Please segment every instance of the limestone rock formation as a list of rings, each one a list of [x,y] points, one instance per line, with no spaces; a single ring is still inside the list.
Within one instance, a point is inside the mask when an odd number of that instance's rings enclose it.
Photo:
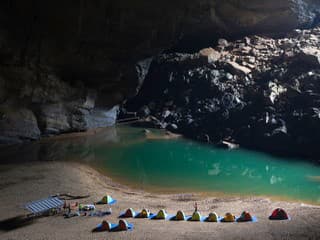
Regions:
[[[277,39],[266,37],[256,36],[246,37],[233,42],[220,41],[217,47],[203,50],[199,53],[189,54],[173,53],[160,55],[154,59],[145,83],[138,96],[129,101],[125,110],[143,112],[147,122],[138,124],[164,128],[198,140],[225,146],[224,142],[237,143],[243,146],[279,154],[308,157],[318,160],[319,151],[317,145],[320,138],[320,90],[319,86],[320,76],[319,54],[320,46],[320,28],[314,28],[309,30],[295,30],[286,37]],[[203,61],[203,55],[210,52],[220,56],[215,62]]]

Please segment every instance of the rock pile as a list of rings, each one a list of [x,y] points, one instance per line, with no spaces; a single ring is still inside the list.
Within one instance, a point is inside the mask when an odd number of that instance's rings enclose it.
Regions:
[[[215,144],[222,144],[224,141],[238,143],[243,146],[275,153],[316,158],[320,152],[316,142],[320,139],[320,27],[308,30],[295,30],[285,38],[276,39],[267,37],[259,36],[246,37],[233,43],[220,38],[216,47],[204,49],[197,53],[192,54],[174,53],[160,55],[154,58],[147,78],[138,96],[128,102],[124,110],[136,111],[147,120],[142,125],[164,128],[180,133],[192,138]]]

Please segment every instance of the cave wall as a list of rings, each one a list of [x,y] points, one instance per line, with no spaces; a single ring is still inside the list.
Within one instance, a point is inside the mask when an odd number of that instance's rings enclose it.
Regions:
[[[104,111],[128,97],[135,94],[143,80],[145,71],[148,67],[148,62],[142,61],[139,68],[136,63],[172,47],[187,35],[197,39],[218,36],[234,36],[257,33],[281,33],[294,28],[311,26],[318,17],[320,0],[271,0],[267,1],[253,0],[189,0],[164,0],[160,1],[150,0],[79,0],[67,1],[49,0],[45,1],[37,0],[26,1],[20,0],[3,0],[0,4],[0,108],[1,112],[0,127],[0,135],[6,135],[4,130],[10,128],[18,117],[7,117],[20,115],[30,110],[32,126],[37,126],[35,138],[46,132],[55,133],[80,130],[84,130],[97,124],[87,123],[88,116],[96,109]],[[22,127],[16,123],[17,132]],[[29,134],[21,137],[29,139]]]
[[[195,1],[175,0],[154,1],[140,0],[136,1],[122,0],[118,1],[108,0],[49,1],[34,0],[30,1],[16,0],[5,0],[0,3],[2,20],[1,33],[1,62],[7,64],[24,64],[31,61],[51,66],[59,70],[59,74],[67,81],[75,81],[80,80],[91,86],[101,85],[106,79],[115,81],[125,73],[131,74],[128,66],[137,61],[156,54],[172,45],[185,35],[200,35],[205,32],[214,35],[230,35],[288,31],[290,29],[305,26],[312,24],[320,4],[320,0],[271,0],[267,1],[253,0],[199,0]]]

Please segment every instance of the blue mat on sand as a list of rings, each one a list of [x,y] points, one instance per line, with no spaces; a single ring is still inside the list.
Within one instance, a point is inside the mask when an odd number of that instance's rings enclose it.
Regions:
[[[192,216],[188,216],[187,218],[186,216],[187,221],[198,222],[204,222],[207,218],[208,217],[201,216],[200,221],[198,221],[192,220]]]
[[[222,222],[220,221],[224,218],[219,216],[216,223]],[[204,222],[210,222],[212,221],[208,221],[208,218],[210,217],[205,217]],[[216,222],[211,222],[214,223]]]
[[[109,204],[108,202],[108,205],[112,205],[118,202],[116,201],[118,200],[113,199]]]
[[[240,217],[238,217],[236,218],[236,222],[241,223],[254,222],[258,222],[258,220],[256,216],[252,216],[252,220],[250,221],[239,221]]]
[[[119,218],[141,218],[143,219],[143,217],[140,217],[140,212],[136,213],[138,212],[135,212],[133,217],[126,217],[125,214],[127,212],[121,212],[119,216]],[[145,218],[144,219],[150,219],[156,216],[156,214],[152,213],[151,214],[150,212],[149,217]]]
[[[111,223],[110,231],[112,232],[115,231],[122,231],[119,228],[119,224],[117,224]],[[96,228],[92,231],[97,232],[98,232],[107,231],[101,227],[103,226],[102,223],[101,223],[99,224],[98,224]],[[135,226],[131,223],[128,223],[128,229],[129,231],[133,230],[133,226]]]
[[[104,203],[103,201],[99,201],[95,204],[100,205],[112,205],[118,202],[116,201],[118,200],[113,199],[108,203]]]
[[[125,214],[127,212],[121,212],[118,218],[135,218],[140,214],[138,213],[134,213],[133,217],[126,217]]]
[[[151,219],[155,217],[157,215],[153,213],[150,213],[148,218],[146,219]],[[139,213],[133,218],[140,218],[145,219],[142,217],[140,217],[140,213]]]
[[[185,216],[184,220],[177,220],[176,215],[173,216],[168,220],[173,221],[187,221],[187,219],[188,219],[192,216]]]
[[[228,221],[224,221],[224,217],[221,218],[220,222],[223,223],[233,223],[238,222],[236,221],[240,218],[236,216],[235,217],[235,221],[234,222]]]
[[[250,221],[239,221],[240,217],[236,217],[235,222],[238,223],[244,223],[253,222],[257,222],[258,221],[257,217],[253,216],[252,215],[252,220]],[[222,217],[220,221],[220,222],[225,223],[233,223],[231,222],[222,220],[224,219]]]
[[[167,214],[166,218],[164,219],[155,218],[158,216],[155,214],[153,214],[155,215],[150,218],[152,220],[171,220],[174,216],[175,218],[175,215]]]

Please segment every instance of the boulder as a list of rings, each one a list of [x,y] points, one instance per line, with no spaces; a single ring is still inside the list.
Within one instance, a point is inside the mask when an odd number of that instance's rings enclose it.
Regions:
[[[227,61],[226,63],[228,67],[229,67],[231,72],[234,74],[242,74],[246,75],[250,74],[252,70],[233,61]]]
[[[275,101],[281,94],[286,92],[287,90],[287,89],[279,84],[270,81],[268,85],[270,93],[269,98],[273,105],[275,102]]]
[[[316,67],[320,67],[320,49],[315,47],[304,47],[306,48],[302,48],[300,53],[299,56],[299,60],[307,64],[309,64]]]
[[[31,110],[24,108],[20,108],[16,109],[5,106],[0,108],[0,143],[15,143],[20,142],[24,140],[36,140],[40,138],[40,131],[38,127],[37,120],[34,114]]]
[[[201,50],[200,49],[199,55],[200,53],[200,57],[205,58],[208,63],[213,63],[219,60],[221,56],[221,53],[217,51],[212,48],[206,48]]]
[[[219,39],[218,40],[218,46],[222,48],[224,48],[228,46],[229,46],[229,44],[227,40],[225,39],[221,39],[223,38]]]

